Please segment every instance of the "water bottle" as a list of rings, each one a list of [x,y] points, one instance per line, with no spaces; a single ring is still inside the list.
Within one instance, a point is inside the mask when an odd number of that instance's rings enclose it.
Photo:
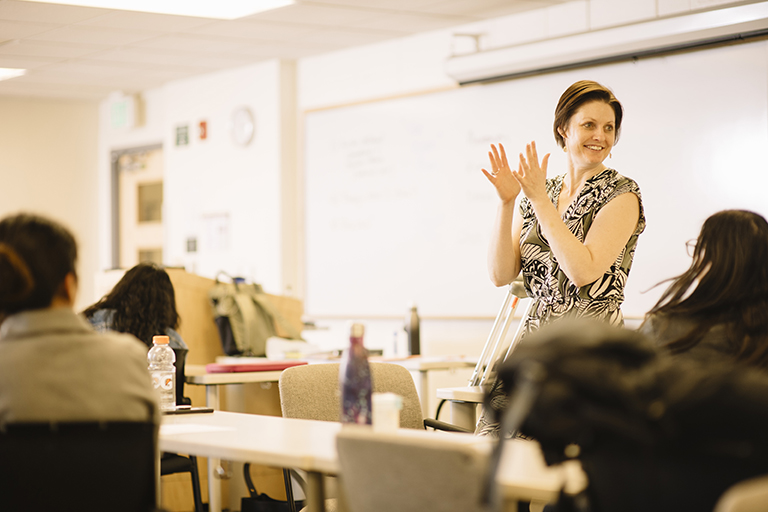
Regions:
[[[405,324],[404,328],[407,334],[409,355],[420,355],[420,319],[418,314],[416,304],[411,303],[410,308],[406,316]]]
[[[149,371],[152,378],[153,385],[159,394],[160,406],[160,411],[174,410],[176,406],[175,399],[175,354],[169,344],[169,337],[157,335],[153,337],[153,347],[149,350],[148,355]]]
[[[350,344],[348,349],[344,351],[340,366],[341,412],[341,422],[368,425],[372,424],[372,385],[370,369],[367,357],[367,351],[363,346],[364,324],[354,323],[350,327]]]

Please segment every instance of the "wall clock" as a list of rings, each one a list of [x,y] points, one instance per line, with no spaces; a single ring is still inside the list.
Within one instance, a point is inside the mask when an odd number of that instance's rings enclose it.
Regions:
[[[247,107],[239,107],[233,112],[232,123],[232,134],[234,142],[241,146],[247,146],[252,142],[255,132],[255,120],[252,111]]]

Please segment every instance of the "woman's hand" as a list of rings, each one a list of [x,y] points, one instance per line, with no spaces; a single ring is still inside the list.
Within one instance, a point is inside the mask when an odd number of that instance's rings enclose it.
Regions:
[[[487,178],[494,186],[500,199],[504,203],[514,202],[521,190],[520,184],[514,176],[509,166],[503,145],[499,144],[499,150],[492,143],[491,150],[488,154],[490,159],[492,172],[489,172],[485,169],[481,169]]]
[[[533,202],[539,199],[548,199],[546,192],[546,181],[548,161],[550,154],[546,154],[540,162],[539,161],[535,141],[533,141],[526,146],[526,155],[519,154],[519,166],[517,171],[510,172],[527,198]]]

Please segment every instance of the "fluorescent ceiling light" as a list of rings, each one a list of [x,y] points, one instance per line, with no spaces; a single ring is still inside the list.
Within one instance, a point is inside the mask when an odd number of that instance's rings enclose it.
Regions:
[[[296,0],[140,0],[23,0],[25,1],[110,9],[188,16],[219,19],[235,19],[293,4]]]
[[[26,73],[26,69],[4,68],[0,68],[0,81],[9,79],[24,75]]]

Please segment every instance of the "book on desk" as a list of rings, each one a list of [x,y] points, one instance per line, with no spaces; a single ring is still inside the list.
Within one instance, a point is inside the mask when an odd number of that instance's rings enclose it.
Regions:
[[[306,365],[307,361],[285,360],[270,360],[256,361],[250,360],[247,362],[237,362],[215,363],[210,363],[205,366],[207,373],[229,373],[273,371],[281,371],[294,366]]]

